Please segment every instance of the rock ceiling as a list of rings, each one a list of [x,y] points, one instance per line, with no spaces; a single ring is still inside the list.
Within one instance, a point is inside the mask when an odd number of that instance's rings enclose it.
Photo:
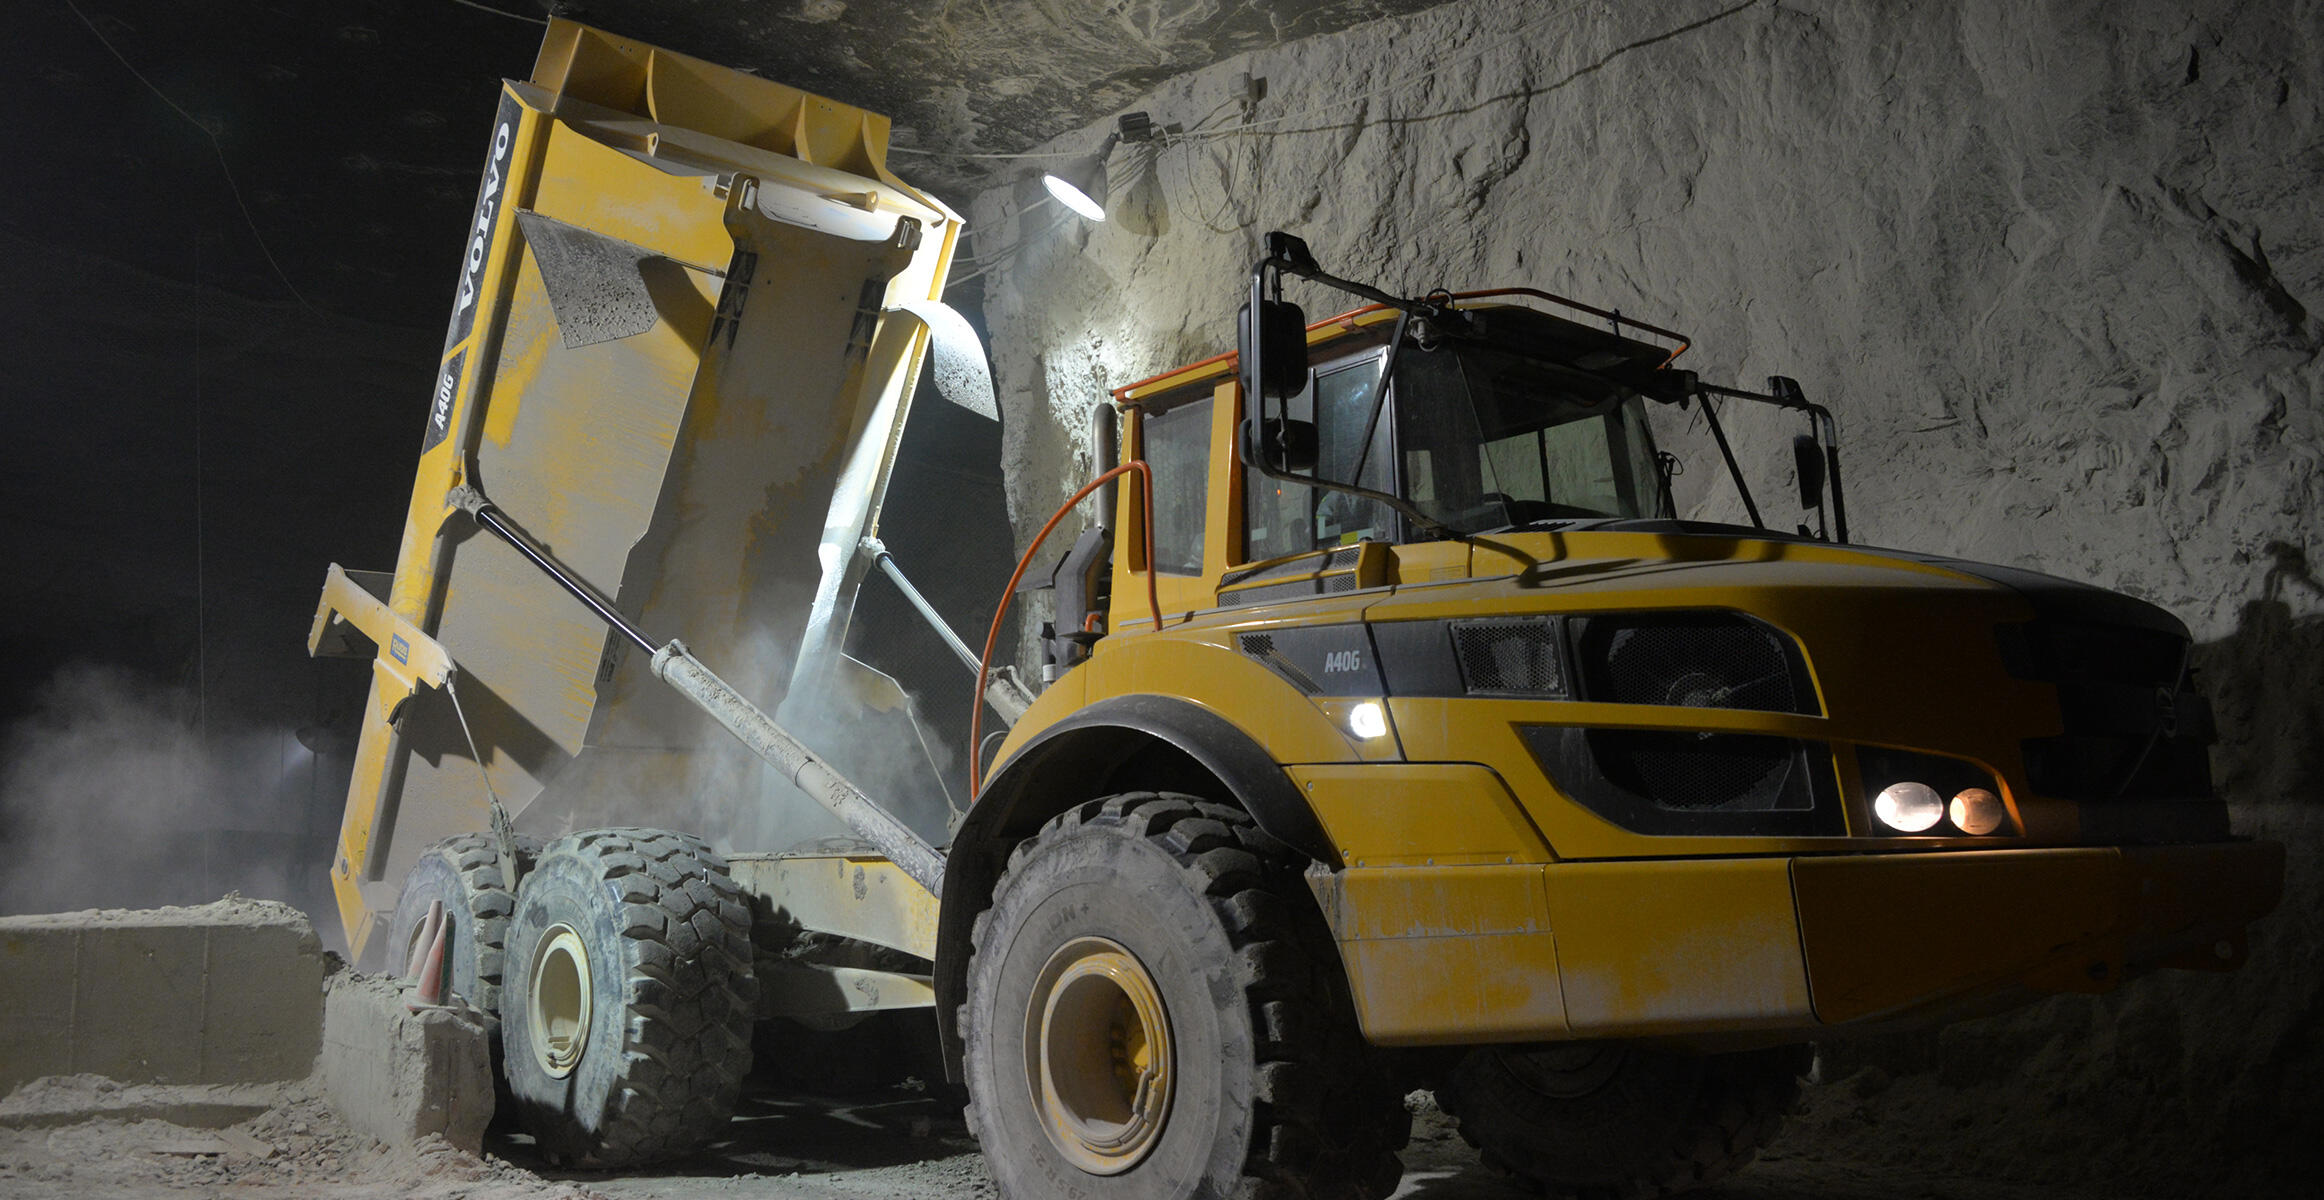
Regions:
[[[0,228],[100,253],[164,275],[401,325],[437,321],[474,184],[476,147],[499,78],[527,73],[546,10],[890,114],[897,144],[957,154],[1017,151],[1115,110],[1158,81],[1241,52],[1428,7],[1437,0],[587,0],[338,0],[332,4],[279,0],[17,0],[0,19],[0,92],[16,117],[16,176],[0,193]],[[911,176],[958,201],[1010,165],[989,160],[925,158]]]

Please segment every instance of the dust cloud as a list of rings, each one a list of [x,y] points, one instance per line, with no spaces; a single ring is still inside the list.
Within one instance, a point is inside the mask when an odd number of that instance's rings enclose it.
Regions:
[[[516,813],[519,829],[551,837],[598,826],[643,825],[695,834],[726,854],[778,852],[855,838],[851,830],[715,722],[647,674],[638,655],[634,676],[613,691],[624,720],[605,742],[594,741]],[[688,640],[689,648],[704,665],[772,717],[810,751],[933,844],[944,845],[964,781],[953,746],[966,732],[936,728],[923,701],[882,673],[835,654],[823,668],[792,678],[800,634],[795,624],[769,620],[724,643]],[[465,746],[446,746],[445,754],[465,758]]]
[[[288,729],[268,729],[201,713],[193,695],[118,668],[83,665],[63,668],[41,689],[33,712],[0,733],[0,914],[55,912],[94,907],[140,907],[208,902],[229,891],[320,909],[326,853],[312,845],[329,841],[336,805],[311,803],[319,792],[336,792],[340,779]]]
[[[850,658],[834,656],[820,669],[790,679],[791,690],[776,704],[763,698],[782,693],[798,634],[760,629],[744,639],[735,674],[762,681],[757,688],[728,679],[753,698],[790,734],[880,805],[934,844],[945,845],[956,798],[946,787],[961,787],[948,732],[932,728],[922,703],[893,679]],[[828,839],[854,838],[845,825],[729,735],[704,719],[684,791],[724,814],[699,831],[724,852],[743,853],[789,850]]]

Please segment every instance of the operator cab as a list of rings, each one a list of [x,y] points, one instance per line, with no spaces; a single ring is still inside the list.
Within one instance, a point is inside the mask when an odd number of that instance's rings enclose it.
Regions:
[[[1466,312],[1415,324],[1393,354],[1379,324],[1359,336],[1323,344],[1306,388],[1282,402],[1282,416],[1303,440],[1313,428],[1313,477],[1398,496],[1445,529],[1468,534],[1515,530],[1551,521],[1669,517],[1672,509],[1636,378],[1668,357],[1662,349],[1518,307]],[[1267,559],[1364,541],[1413,542],[1442,536],[1383,501],[1269,477],[1256,467],[1246,467],[1245,514],[1250,559]],[[1384,390],[1379,384],[1393,357],[1392,376]]]

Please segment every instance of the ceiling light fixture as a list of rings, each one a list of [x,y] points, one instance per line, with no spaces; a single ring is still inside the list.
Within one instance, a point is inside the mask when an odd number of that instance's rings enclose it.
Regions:
[[[1042,181],[1049,193],[1073,212],[1091,221],[1102,222],[1108,218],[1104,206],[1108,191],[1106,159],[1118,143],[1150,141],[1154,132],[1150,117],[1146,112],[1134,112],[1122,115],[1115,131],[1108,134],[1096,152],[1069,160],[1064,166],[1044,174]]]

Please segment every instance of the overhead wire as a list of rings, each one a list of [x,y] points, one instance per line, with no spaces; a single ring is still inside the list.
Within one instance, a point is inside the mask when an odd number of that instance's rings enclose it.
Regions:
[[[1441,73],[1469,64],[1525,38],[1553,19],[1574,13],[1569,7],[1522,24],[1476,52],[1352,97],[1299,109],[1270,118],[1220,126],[1216,124],[1231,108],[1250,106],[1247,96],[1230,96],[1189,127],[1165,131],[1156,138],[1144,168],[1156,166],[1166,151],[1183,146],[1189,152],[1176,163],[1188,197],[1200,203],[1192,152],[1202,143],[1247,136],[1277,136],[1321,130],[1272,128],[1288,122],[1354,106],[1393,93]],[[1240,232],[1244,225],[1222,226],[1217,222],[1235,204],[1235,179],[1254,167],[1257,149],[1251,148],[1252,165],[1237,164],[1231,152],[1212,151],[1209,156],[1219,178],[1221,196],[1208,212],[1197,212],[1197,219],[1213,234],[1228,235]],[[947,281],[947,290],[993,273],[1031,241],[1045,235],[1071,217],[1068,213],[1029,233],[1022,234],[996,251],[970,259],[978,268]],[[927,157],[995,161],[1071,159],[1085,156],[1072,151],[958,152],[891,146],[891,151]]]
[[[1192,126],[1163,132],[1156,140],[1145,168],[1152,168],[1167,150],[1183,147],[1187,152],[1177,163],[1180,179],[1202,225],[1214,234],[1230,235],[1246,229],[1248,221],[1226,227],[1217,222],[1237,205],[1237,177],[1256,174],[1258,149],[1252,145],[1248,163],[1238,163],[1230,150],[1208,152],[1222,192],[1217,202],[1203,212],[1193,152],[1204,144],[1234,138],[1251,139],[1336,131],[1347,125],[1287,126],[1389,97],[1425,81],[1469,65],[1534,36],[1555,21],[1571,20],[1585,9],[1579,4],[1559,8],[1518,24],[1475,51],[1349,97],[1308,106],[1266,118],[1213,125],[1229,108],[1252,103],[1247,96],[1228,97]],[[1618,47],[1596,62],[1578,68],[1543,88],[1524,87],[1466,107],[1393,119],[1398,123],[1417,123],[1470,112],[1494,103],[1532,98],[1540,92],[1559,88],[1597,70],[1615,57],[1695,30],[1760,4],[1761,0],[1743,0],[1708,15]],[[989,254],[972,259],[979,267],[948,282],[947,288],[978,279],[1001,268],[1029,242],[1048,233],[1070,217],[1069,213]],[[1016,152],[957,152],[890,147],[907,154],[977,160],[1040,160],[1083,157],[1068,151]]]
[[[1261,134],[1271,136],[1284,133],[1313,132],[1318,130],[1273,130],[1274,126],[1350,107],[1393,94],[1417,83],[1480,60],[1519,41],[1554,20],[1575,15],[1580,5],[1553,10],[1514,28],[1475,52],[1458,59],[1437,64],[1415,74],[1405,76],[1364,93],[1200,134],[1189,132],[1186,136],[1205,140]]]
[[[452,0],[453,3],[476,10],[512,19],[545,26],[549,23],[546,18],[511,11],[482,3],[477,0]]]
[[[1069,221],[1074,214],[1058,206],[1060,214],[1038,229],[1022,233],[1005,245],[986,253],[963,256],[961,260],[975,265],[975,269],[948,279],[945,286],[947,290],[983,277],[1002,267],[1025,247]],[[1132,152],[1144,151],[1147,157],[1144,161],[1133,160],[1126,165],[1130,174],[1155,166],[1178,132],[1160,134],[1151,142],[1132,144]],[[1022,158],[1043,159],[1084,156],[1041,152],[1042,153],[962,155],[954,156],[999,159]],[[1227,110],[1240,102],[1239,98],[1229,98],[1213,108],[1190,128],[1200,129],[1215,121]],[[1044,208],[1057,205],[1054,197],[1045,194],[1016,214],[1019,222]],[[1109,172],[1107,200],[1111,199],[1115,176]],[[937,154],[933,151],[909,151],[914,153]]]
[[[62,1],[117,61],[152,94],[201,133],[210,144],[245,224],[276,277],[300,306],[311,311],[318,311],[291,281],[261,233],[215,132],[164,92],[132,64],[73,0]]]

